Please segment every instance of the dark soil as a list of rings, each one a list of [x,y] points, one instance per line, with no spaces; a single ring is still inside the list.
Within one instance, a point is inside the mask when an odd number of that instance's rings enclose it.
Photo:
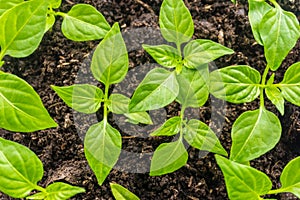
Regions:
[[[101,118],[101,112],[97,115],[80,115],[65,105],[59,97],[50,89],[50,85],[70,85],[76,82],[84,82],[95,83],[88,73],[89,62],[93,50],[99,41],[77,43],[66,39],[62,34],[60,29],[61,19],[58,20],[52,31],[46,34],[39,48],[29,57],[21,59],[5,58],[6,62],[4,69],[24,79],[35,88],[50,114],[60,127],[26,134],[20,133],[12,133],[0,129],[0,136],[18,142],[27,146],[36,153],[43,163],[45,172],[44,177],[39,184],[43,186],[55,181],[61,181],[86,188],[86,193],[78,195],[71,199],[113,199],[108,182],[116,182],[126,187],[142,199],[189,199],[193,200],[202,199],[228,199],[223,176],[215,161],[213,154],[204,155],[197,150],[189,148],[189,159],[187,165],[173,173],[157,177],[149,177],[148,172],[151,155],[157,146],[168,139],[147,137],[149,133],[167,118],[178,114],[178,105],[175,103],[164,109],[150,113],[155,123],[151,126],[127,125],[121,116],[111,116],[111,123],[123,133],[123,150],[120,160],[102,186],[98,185],[95,177],[90,169],[84,156],[82,139],[87,128]],[[235,64],[247,64],[262,72],[266,64],[263,54],[263,48],[257,44],[253,38],[247,15],[248,10],[246,3],[242,1],[237,7],[228,0],[185,0],[187,5],[191,12],[195,23],[195,38],[211,39],[233,49],[236,53],[231,56],[226,56],[216,61],[212,67],[222,67]],[[141,48],[141,43],[156,44],[162,43],[158,28],[158,17],[161,0],[147,0],[144,5],[138,0],[101,0],[74,0],[73,3],[86,3],[95,6],[106,18],[110,23],[119,22],[129,51],[130,63],[130,74],[124,83],[115,86],[112,90],[122,92],[128,95],[133,91],[137,83],[150,68],[150,63],[155,63]],[[280,188],[279,177],[285,165],[300,154],[300,109],[286,102],[285,115],[280,117],[283,130],[281,139],[274,149],[257,159],[251,162],[252,166],[266,173],[272,179],[274,188]],[[210,102],[200,110],[189,110],[188,115],[195,116],[209,124],[220,133],[220,141],[229,153],[231,142],[230,133],[232,124],[241,113],[247,110],[252,110],[258,108],[258,101],[242,105],[227,104],[222,108],[222,103],[212,98]],[[292,50],[280,69],[276,73],[276,81],[280,81],[286,69],[293,63],[300,61],[300,42],[297,46]],[[300,1],[280,1],[284,9],[294,12],[300,21]],[[290,194],[281,194],[268,197],[285,200],[298,198]],[[72,5],[70,1],[64,1],[61,11],[68,11]],[[267,108],[279,116],[278,110],[267,101]],[[5,195],[0,193],[0,199],[12,199]]]

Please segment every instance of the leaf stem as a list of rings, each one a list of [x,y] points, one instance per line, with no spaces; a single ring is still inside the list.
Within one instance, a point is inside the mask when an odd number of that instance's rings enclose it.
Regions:
[[[43,193],[46,193],[47,195],[47,193],[46,189],[38,185],[35,185],[34,189],[35,189]]]
[[[275,1],[277,0],[268,0],[277,8],[281,8],[280,5]]]
[[[64,18],[68,15],[67,14],[62,12],[57,12],[53,11],[53,14],[57,16],[60,16]]]
[[[0,66],[1,68],[4,63],[5,62],[1,60],[3,59],[5,55],[5,51],[1,51],[0,54]]]
[[[261,83],[262,87],[260,89],[260,107],[263,108],[264,106],[264,89],[266,85],[266,81],[268,73],[270,69],[269,65],[267,65],[265,69],[263,74]]]
[[[278,189],[271,190],[266,194],[276,194],[286,192],[283,188]]]

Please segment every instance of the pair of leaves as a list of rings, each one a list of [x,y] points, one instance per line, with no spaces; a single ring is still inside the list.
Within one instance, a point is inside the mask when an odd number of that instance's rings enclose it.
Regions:
[[[277,70],[289,52],[295,45],[300,36],[300,28],[299,23],[297,17],[293,13],[285,11],[275,2],[275,7],[272,7],[264,1],[249,0],[249,18],[252,28],[253,33],[256,40],[259,44],[263,45],[265,50],[265,54],[268,64],[273,71]]]
[[[227,155],[227,153],[222,146],[214,132],[204,123],[198,120],[192,119],[183,127],[183,123],[180,117],[172,117],[165,122],[162,126],[151,134],[153,136],[171,136],[176,134],[182,129],[184,139],[193,147],[201,150],[205,150],[223,155]],[[150,175],[156,176],[172,172],[180,168],[185,165],[188,159],[188,154],[184,145],[181,136],[177,141],[169,143],[164,143],[159,146],[155,151],[152,160],[150,170]]]
[[[272,182],[267,176],[267,175],[249,166],[237,163],[229,160],[219,155],[215,155],[216,160],[222,171],[224,175],[225,179],[226,186],[229,197],[231,200],[246,199],[257,200],[261,199],[260,195],[264,195],[270,193],[272,186]],[[280,177],[281,188],[275,191],[279,192],[290,192],[300,198],[300,170],[300,157],[297,157],[288,163],[284,169]]]
[[[31,150],[24,146],[17,143],[0,138],[0,174],[1,172],[0,181],[0,191],[5,193],[12,197],[17,198],[23,198],[29,195],[32,190],[39,189],[37,182],[41,180],[43,176],[43,166],[41,162],[35,154]],[[40,193],[27,198],[32,199],[36,199],[37,196],[43,195],[43,199],[51,200],[58,199],[67,199],[79,193],[86,192],[83,188],[76,187],[63,183],[58,182],[50,185],[45,189],[46,193]]]

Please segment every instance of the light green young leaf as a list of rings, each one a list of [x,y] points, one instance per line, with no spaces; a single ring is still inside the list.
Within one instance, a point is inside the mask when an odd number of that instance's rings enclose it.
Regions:
[[[150,176],[159,176],[164,174],[171,173],[185,165],[188,159],[188,154],[181,139],[178,140],[174,142],[166,143],[161,144],[161,145],[156,149],[152,158],[150,169]]]
[[[177,116],[176,116],[169,119],[160,127],[153,132],[152,131],[151,136],[171,136],[177,134],[179,132],[181,125],[181,118]]]
[[[162,35],[168,42],[173,42],[179,45],[185,42],[187,42],[191,39],[194,32],[194,25],[191,14],[190,13],[188,9],[182,0],[164,0],[161,6],[159,20],[160,27]]]
[[[35,154],[28,148],[24,146],[14,142],[0,138],[0,191],[7,194],[12,197],[17,198],[23,198],[27,196],[30,192],[36,188],[37,182],[41,180],[43,176],[43,166],[41,162]]]
[[[300,106],[300,62],[298,62],[287,68],[289,69],[285,72],[283,81],[280,83],[278,85],[281,91],[283,97],[288,101],[298,106]]]
[[[260,108],[260,109],[252,111],[247,111],[240,115],[233,125],[231,135],[232,139],[232,143],[230,159],[231,160],[242,163],[252,160],[264,154],[275,147],[279,140],[281,135],[281,131],[282,131],[280,122],[277,116],[264,108]]]
[[[300,28],[299,23],[297,17],[293,13],[282,10],[279,6],[275,6],[277,7],[273,8],[263,17],[259,26],[259,31],[264,47],[266,59],[270,69],[274,71],[277,70],[289,52],[295,45],[300,36]]]
[[[71,86],[66,86],[60,87],[52,85],[51,87],[66,104],[70,107],[79,112],[86,113],[88,114],[97,112],[101,106],[101,104],[103,97],[103,93],[101,89],[93,85],[85,84],[75,84]]]
[[[156,45],[158,46],[143,45],[143,47],[146,51],[146,52],[150,54],[156,62],[164,67],[169,68],[174,68],[181,63],[181,55],[179,55],[178,50],[171,46],[167,45]]]
[[[20,132],[31,132],[57,126],[57,125],[49,115],[47,111],[44,107],[38,95],[30,85],[23,80],[16,76],[11,74],[5,73],[0,73],[0,120],[0,127],[11,131]]]
[[[26,198],[27,199],[35,199],[54,200],[66,200],[76,195],[76,194],[85,192],[85,189],[60,182],[55,182],[46,187],[46,192],[48,193],[41,193],[43,192],[37,193]]]
[[[1,50],[5,55],[9,55],[13,57],[25,57],[29,55],[35,51],[40,43],[42,39],[46,25],[47,11],[47,2],[43,0],[31,0],[17,5],[6,12],[0,17],[0,42]]]
[[[84,41],[102,39],[107,33],[110,29],[110,26],[106,20],[101,13],[92,6],[87,4],[77,4],[71,8],[71,9],[68,13],[64,15],[64,18],[62,24],[62,31],[65,36],[69,39],[75,41]]]
[[[86,134],[84,142],[84,150],[86,158],[91,168],[95,174],[99,185],[103,185],[102,184],[117,161],[121,151],[121,144],[122,146],[121,136],[118,130],[114,129],[108,122],[102,121],[96,124],[95,124],[90,127]]]
[[[290,192],[297,196],[299,199],[300,197],[300,157],[297,157],[288,163],[285,167],[280,177],[280,181],[282,185],[280,189],[281,190],[282,190],[285,192]]]
[[[113,195],[114,196],[116,200],[139,200],[139,198],[134,194],[124,187],[118,184],[114,183],[110,183],[110,185]]]
[[[152,120],[150,116],[147,112],[137,112],[133,113],[127,113],[123,114],[129,119],[125,120],[133,124],[140,124],[138,123],[145,124],[149,124],[147,125],[153,124]]]
[[[53,14],[49,14],[47,17],[46,24],[45,32],[49,31],[53,26],[55,22],[55,20],[56,20],[54,15]]]
[[[249,15],[249,21],[251,25],[252,30],[255,40],[261,45],[263,45],[263,41],[261,39],[259,31],[259,27],[261,20],[262,22],[263,17],[268,11],[272,9],[272,5],[271,7],[267,2],[263,1],[250,0],[248,1],[249,5],[249,12],[248,17]]]
[[[260,84],[261,77],[260,73],[256,70],[248,66],[242,65],[232,66],[227,67],[217,70],[213,71],[210,75],[210,92],[216,97],[227,101],[233,103],[240,103],[251,102],[259,96],[260,92],[259,84]]]
[[[266,88],[265,87],[265,91],[266,95],[270,101],[274,104],[281,114],[282,115],[284,115],[284,100],[283,96],[278,88],[273,86],[271,86]]]
[[[179,86],[177,82],[175,72],[171,72],[161,68],[155,68],[149,72],[144,79],[137,88],[130,102],[129,107],[130,112],[135,112],[151,110],[157,109],[165,106],[169,104],[174,101],[178,94],[179,90]]]
[[[222,56],[235,53],[234,52],[234,51],[222,45],[217,43],[210,40],[200,39],[196,39],[198,40],[193,40],[188,43],[184,48],[184,65],[189,68],[196,69],[203,65],[208,63]]]
[[[222,146],[215,133],[211,130],[209,126],[208,126],[204,123],[198,120],[194,119],[191,119],[183,130],[184,138],[191,146],[200,150],[203,150],[227,156],[227,152],[226,151]]]
[[[97,47],[93,55],[91,67],[91,70],[95,78],[99,81],[103,83],[108,87],[112,84],[118,83],[122,81],[127,73],[129,63],[128,59],[128,55],[125,43],[122,37],[118,23],[115,23],[111,29]]]
[[[204,67],[200,69],[193,69],[183,68],[182,72],[178,75],[176,76],[179,86],[179,93],[176,99],[184,108],[191,107],[197,108],[204,105],[207,100],[209,95],[208,80],[209,73],[208,68],[206,65],[205,67]]]
[[[229,199],[234,200],[239,200],[243,199],[252,200],[261,200],[260,196],[265,194],[272,189],[272,183],[266,174],[263,173],[249,166],[240,164],[229,160],[219,155],[215,155],[216,160],[223,173],[229,198]]]
[[[10,9],[19,4],[24,2],[24,0],[0,0],[0,16],[5,12]]]
[[[50,0],[49,4],[50,4],[51,7],[55,9],[60,7],[62,2],[62,0]]]

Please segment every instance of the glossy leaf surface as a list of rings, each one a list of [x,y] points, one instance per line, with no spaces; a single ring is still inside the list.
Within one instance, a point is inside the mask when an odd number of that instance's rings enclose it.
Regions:
[[[300,157],[297,157],[288,163],[285,167],[280,177],[280,181],[282,185],[283,186],[279,189],[286,191],[286,192],[290,192],[297,196],[299,199],[300,197]]]
[[[31,86],[23,80],[16,76],[11,74],[5,73],[0,73],[0,127],[11,131],[22,132],[31,132],[57,126],[57,125],[49,115],[47,111],[44,107],[40,98]]]
[[[50,5],[52,8],[56,8],[55,9],[60,7],[62,2],[62,0],[50,0],[49,3],[50,1]]]
[[[110,29],[110,26],[106,20],[101,13],[92,6],[87,4],[78,4],[73,6],[71,10],[66,14],[65,13],[61,28],[64,35],[69,39],[75,41],[84,41],[100,39],[104,38],[104,37]]]
[[[181,125],[181,118],[177,116],[176,116],[169,119],[160,127],[153,132],[152,131],[151,136],[171,136],[177,134],[179,132]]]
[[[124,187],[118,184],[112,183],[110,183],[110,185],[113,195],[114,196],[116,200],[139,200],[139,198],[134,194]]]
[[[229,198],[232,200],[238,200],[242,199],[253,200],[260,200],[261,198],[260,196],[265,194],[272,189],[272,183],[268,177],[268,176],[261,172],[249,166],[240,164],[229,160],[219,155],[215,155],[216,160],[223,173]]]
[[[111,29],[97,47],[93,55],[92,61],[91,70],[95,78],[99,81],[103,83],[108,87],[109,85],[121,82],[124,78],[128,70],[129,61],[128,60],[128,56],[125,44],[120,31],[119,25],[116,22]]]
[[[61,87],[55,86],[51,86],[52,88],[67,105],[77,111],[89,114],[90,113],[95,113],[101,106],[102,99],[103,97],[103,93],[101,89],[93,85],[85,84],[75,84],[71,86],[65,86]]]
[[[233,125],[231,135],[232,139],[232,143],[230,159],[241,163],[249,161],[254,159],[264,154],[273,148],[278,142],[280,138],[281,134],[281,125],[279,120],[277,116],[264,108],[260,108],[260,109],[252,111],[247,111],[240,115]]]
[[[259,86],[261,78],[260,73],[256,70],[248,66],[241,65],[239,66],[231,66],[227,67],[217,70],[213,71],[210,75],[210,92],[216,97],[227,101],[233,103],[240,103],[251,102],[259,96],[260,92]]]
[[[0,16],[6,11],[23,2],[25,1],[23,0],[0,0]]]

